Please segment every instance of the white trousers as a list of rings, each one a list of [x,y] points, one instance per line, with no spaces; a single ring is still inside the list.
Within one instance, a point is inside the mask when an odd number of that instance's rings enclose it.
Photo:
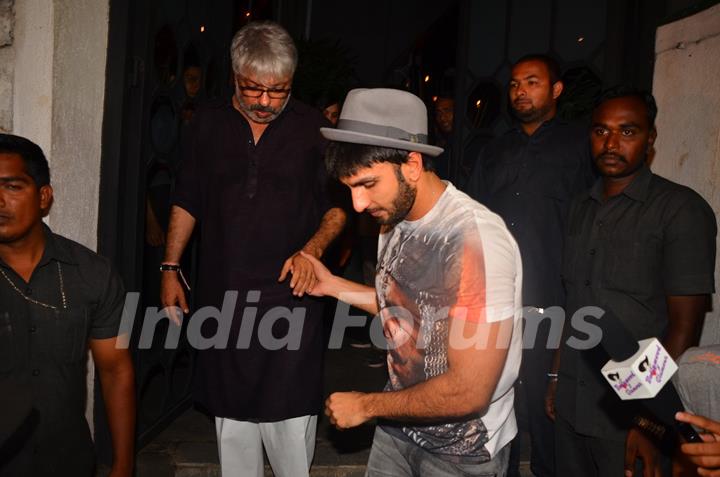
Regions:
[[[276,422],[258,423],[215,417],[215,423],[222,477],[264,477],[263,447],[264,447],[275,477],[309,477],[309,471],[314,454],[317,420],[317,415],[299,417]]]

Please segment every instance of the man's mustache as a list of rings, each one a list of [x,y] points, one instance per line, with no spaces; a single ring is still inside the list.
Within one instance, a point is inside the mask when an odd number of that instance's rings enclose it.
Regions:
[[[249,109],[252,111],[258,111],[270,113],[276,113],[277,111],[276,109],[269,106],[265,106],[258,104],[252,104]]]
[[[605,152],[607,153],[603,153],[596,157],[596,160],[611,159],[619,161],[627,164],[627,160],[624,156],[617,154],[609,153]]]

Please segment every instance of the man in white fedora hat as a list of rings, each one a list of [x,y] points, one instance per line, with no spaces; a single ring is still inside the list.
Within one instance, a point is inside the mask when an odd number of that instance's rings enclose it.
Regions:
[[[433,173],[425,157],[439,155],[443,149],[427,144],[427,116],[423,101],[408,92],[390,89],[355,89],[348,94],[336,129],[320,128],[323,135],[331,141],[325,156],[329,172],[350,188],[354,209],[370,213],[382,226],[379,239],[377,276],[375,289],[332,275],[319,261],[310,257],[318,281],[309,292],[316,296],[332,296],[380,317],[387,342],[389,381],[383,393],[340,392],[332,394],[326,402],[326,413],[337,428],[350,428],[375,418],[379,419],[368,464],[368,476],[393,475],[453,476],[458,475],[506,475],[510,443],[517,431],[513,407],[513,384],[517,376],[521,357],[521,332],[520,307],[522,266],[517,245],[500,218]]]

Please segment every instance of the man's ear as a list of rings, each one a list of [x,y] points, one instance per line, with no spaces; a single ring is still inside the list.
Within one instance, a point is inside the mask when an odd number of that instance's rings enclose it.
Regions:
[[[649,149],[653,146],[657,136],[657,131],[655,126],[653,126],[649,133],[648,140],[648,149]]]
[[[564,83],[560,80],[559,80],[552,84],[552,91],[553,99],[557,100],[561,94],[564,88]]]
[[[45,185],[40,188],[40,206],[42,213],[42,217],[46,216],[49,212],[53,202],[53,188],[49,185]]]
[[[407,161],[403,165],[405,176],[409,181],[415,182],[419,180],[424,169],[423,166],[423,159],[422,154],[418,152],[413,151],[408,153],[408,157]]]

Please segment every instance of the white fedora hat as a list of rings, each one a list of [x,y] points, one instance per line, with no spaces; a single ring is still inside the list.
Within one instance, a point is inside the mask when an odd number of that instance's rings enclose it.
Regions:
[[[375,89],[354,89],[349,92],[343,105],[337,126],[337,128],[320,128],[321,134],[330,141],[335,141],[386,147],[418,152],[432,156],[437,156],[443,152],[442,148],[428,144],[427,123],[427,110],[421,99],[408,92],[394,89],[379,88]]]

